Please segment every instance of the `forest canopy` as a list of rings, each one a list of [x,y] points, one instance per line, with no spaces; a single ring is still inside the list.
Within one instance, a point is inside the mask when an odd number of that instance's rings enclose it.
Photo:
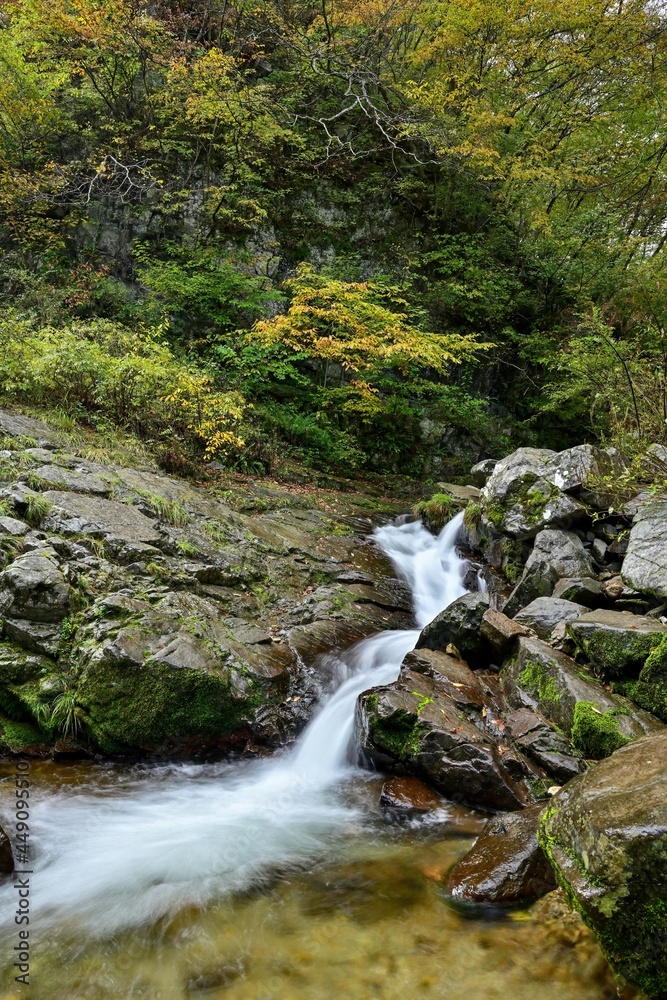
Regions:
[[[0,233],[3,365],[0,394],[45,407],[64,408],[84,422],[130,429],[173,457],[175,446],[246,471],[271,471],[287,452],[310,465],[424,474],[435,446],[466,457],[499,453],[516,444],[566,445],[585,436],[632,449],[667,438],[665,109],[667,13],[660,3],[618,0],[401,1],[351,0],[215,3],[174,0],[5,0],[0,15]],[[75,379],[64,398],[53,375],[56,359],[81,356],[89,366],[85,393]],[[108,395],[124,366],[135,373],[139,403],[118,404]],[[139,413],[152,392],[167,408],[142,422]]]

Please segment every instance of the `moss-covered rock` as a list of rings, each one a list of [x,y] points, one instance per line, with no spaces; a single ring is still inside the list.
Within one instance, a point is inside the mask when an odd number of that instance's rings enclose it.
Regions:
[[[615,751],[629,742],[629,738],[621,733],[618,720],[619,714],[626,714],[612,709],[602,713],[593,703],[580,701],[575,704],[571,734],[573,746],[587,758],[599,760],[608,757]]]
[[[667,729],[629,743],[585,774],[571,781],[555,796],[543,815],[538,838],[572,904],[577,908],[596,935],[613,968],[655,1000],[667,996],[667,774],[663,765],[667,751]]]
[[[635,676],[653,650],[667,635],[667,627],[660,621],[628,612],[598,610],[587,613],[568,623],[567,631],[581,651],[592,664],[607,675],[615,677],[634,672]]]
[[[625,695],[640,706],[667,723],[667,636],[650,653],[636,681],[623,682],[614,685],[614,689],[618,688],[619,692]]]
[[[631,739],[662,727],[661,723],[623,698],[609,692],[571,658],[541,641],[530,637],[519,637],[516,655],[504,663],[501,675],[505,692],[511,704],[518,708],[524,706],[535,709],[570,736],[574,727],[576,706],[580,703],[589,703],[602,714],[612,712],[622,736]]]

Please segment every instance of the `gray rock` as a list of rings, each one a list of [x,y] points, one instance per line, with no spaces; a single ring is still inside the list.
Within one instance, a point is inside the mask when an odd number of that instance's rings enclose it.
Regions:
[[[504,499],[518,480],[527,473],[531,473],[538,478],[543,478],[546,474],[551,462],[557,454],[549,449],[519,448],[496,464],[483,492],[484,496],[490,500],[500,500]]]
[[[28,448],[23,451],[23,454],[28,456],[37,463],[42,464],[51,464],[54,460],[54,456],[52,452],[44,448]]]
[[[610,693],[565,654],[550,647],[540,640],[531,638],[519,638],[516,656],[504,664],[501,676],[508,701],[516,708],[527,707],[536,711],[567,734],[571,734],[575,716],[575,707],[579,702],[592,703],[601,714],[611,711],[618,713],[616,717],[620,734],[630,739],[661,728],[661,724],[647,713],[637,709],[626,699]]]
[[[115,540],[153,544],[161,540],[161,536],[153,521],[129,505],[105,499],[68,492],[48,491],[43,494],[52,504],[69,517],[70,523],[63,526],[75,533],[98,533],[108,538]]]
[[[576,618],[586,611],[585,607],[567,600],[563,600],[551,597],[541,597],[536,599],[517,613],[514,620],[525,626],[530,627],[542,639],[547,640],[558,623]]]
[[[615,971],[653,998],[667,997],[667,924],[664,901],[667,897],[667,774],[664,765],[667,753],[667,729],[629,744],[560,790],[543,813],[538,838],[574,904],[598,938],[603,951]]]
[[[490,646],[496,663],[501,663],[511,652],[519,636],[528,634],[527,630],[520,624],[495,609],[490,608],[483,614],[480,630],[482,636]]]
[[[36,476],[45,483],[58,489],[99,496],[108,496],[111,490],[110,484],[102,476],[76,470],[67,469],[57,465],[44,465],[33,471],[28,475]]]
[[[591,557],[586,551],[580,538],[574,532],[556,529],[548,529],[540,532],[536,537],[534,547],[528,559],[522,576],[510,596],[503,610],[509,617],[513,617],[517,611],[539,597],[551,596],[556,583],[560,578],[591,577],[595,575]]]
[[[0,433],[12,437],[33,438],[41,446],[52,448],[58,447],[61,442],[60,436],[40,420],[6,412],[0,410]]]
[[[448,896],[456,902],[501,907],[539,898],[556,887],[554,872],[548,859],[537,840],[537,832],[544,806],[539,804],[518,812],[504,813],[489,820],[472,849],[449,871],[444,888]]]
[[[561,599],[588,607],[598,607],[602,600],[603,596],[601,583],[597,580],[590,577],[581,577],[579,578],[563,578],[557,581],[554,587],[552,597]]]
[[[583,444],[560,452],[548,463],[546,475],[558,488],[566,492],[580,493],[586,487],[591,476],[607,474],[614,468],[613,459],[604,451],[590,444]]]
[[[1,516],[0,519],[0,534],[10,535],[15,537],[19,537],[25,534],[30,530],[28,525],[24,522],[13,517]]]
[[[589,612],[568,623],[567,630],[577,646],[594,666],[612,676],[619,676],[628,672],[636,673],[646,660],[651,651],[667,634],[667,626],[655,619],[615,610],[598,610]]]
[[[581,756],[574,752],[568,740],[564,735],[547,724],[541,716],[526,707],[514,711],[507,718],[506,722],[514,742],[521,752],[532,760],[559,784],[563,784],[583,771],[587,767]]]
[[[475,806],[503,810],[522,808],[530,802],[530,793],[525,781],[518,779],[509,771],[496,743],[468,720],[437,680],[427,675],[406,670],[396,684],[376,688],[361,695],[358,701],[355,722],[356,739],[360,750],[381,767],[392,770],[399,766],[422,778],[447,797]]]
[[[608,546],[601,538],[595,538],[591,547],[591,552],[594,558],[600,565],[604,564]]]
[[[489,650],[480,631],[483,616],[489,605],[489,600],[486,595],[478,593],[470,593],[459,598],[452,603],[422,630],[416,644],[416,649],[425,648],[446,652],[448,645],[453,645],[471,667],[481,667],[489,662]]]
[[[3,617],[23,619],[34,622],[58,622],[68,614],[70,600],[69,587],[59,567],[57,558],[53,549],[46,547],[27,552],[20,556],[0,574],[0,613]]]
[[[6,635],[22,648],[31,652],[53,658],[57,656],[60,632],[60,628],[52,624],[36,622],[18,618],[5,618],[4,623],[4,631]]]
[[[493,472],[498,463],[497,459],[484,459],[473,466],[470,471],[473,485],[479,488],[484,486]]]
[[[624,582],[635,590],[663,598],[667,598],[667,503],[654,503],[646,504],[637,514],[630,532],[627,551],[622,569],[622,575]]]

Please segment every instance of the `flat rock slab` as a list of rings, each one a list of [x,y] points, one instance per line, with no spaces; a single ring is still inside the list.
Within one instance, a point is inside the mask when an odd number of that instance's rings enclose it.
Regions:
[[[12,437],[32,438],[42,445],[48,445],[55,448],[61,444],[60,436],[40,420],[9,413],[5,411],[0,411],[0,433]]]
[[[0,534],[10,535],[15,537],[19,537],[25,534],[29,531],[29,526],[24,522],[18,519],[6,516],[2,516],[0,519]]]
[[[32,474],[49,484],[60,489],[99,496],[108,496],[111,490],[109,482],[97,475],[64,468],[60,466],[49,464],[38,468]]]
[[[72,518],[81,522],[80,528],[74,529],[85,533],[92,530],[96,530],[109,537],[125,541],[134,541],[152,544],[157,542],[162,538],[154,522],[129,505],[105,499],[68,492],[54,491],[47,491],[43,494],[54,506],[59,508]]]
[[[621,611],[609,610],[598,610],[586,613],[568,623],[567,630],[579,649],[585,654],[589,661],[609,675],[617,676],[642,666],[652,650],[667,634],[667,626],[655,619]]]
[[[667,729],[627,745],[558,792],[542,815],[539,840],[588,925],[593,929],[613,969],[653,998],[667,997],[667,922],[664,902],[667,897],[667,772],[664,765],[667,754]]]
[[[32,622],[52,623],[62,620],[68,612],[70,596],[69,587],[59,567],[55,551],[50,546],[25,552],[12,562],[0,575],[0,615],[9,618],[25,619]]]
[[[451,869],[445,883],[445,891],[452,900],[459,903],[505,907],[539,898],[556,887],[554,872],[537,839],[537,831],[544,806],[539,804],[519,812],[507,813],[490,819],[470,852]]]
[[[626,553],[622,569],[622,576],[625,583],[636,590],[663,598],[667,598],[667,503],[649,503],[639,511],[631,529]]]
[[[531,628],[541,639],[548,640],[557,624],[574,619],[587,611],[585,607],[567,600],[563,600],[551,597],[542,597],[534,600],[515,615],[514,621]]]

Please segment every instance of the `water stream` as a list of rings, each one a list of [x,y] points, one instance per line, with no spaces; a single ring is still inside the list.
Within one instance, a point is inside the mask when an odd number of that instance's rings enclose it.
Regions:
[[[269,759],[217,764],[111,765],[42,766],[45,776],[32,800],[34,969],[30,1000],[143,997],[170,1000],[191,996],[309,1000],[344,995],[355,998],[420,996],[457,997],[456,983],[465,985],[459,957],[432,979],[435,990],[415,991],[424,962],[414,941],[407,950],[404,971],[396,984],[385,968],[371,990],[368,978],[371,945],[358,926],[382,920],[387,944],[406,950],[404,920],[408,912],[442,953],[461,921],[425,890],[424,869],[452,864],[470,842],[434,840],[416,831],[390,832],[368,805],[377,802],[378,780],[356,767],[352,733],[356,699],[363,690],[396,679],[404,655],[414,647],[420,629],[377,634],[337,656],[337,687],[323,697],[321,707],[295,746]],[[466,564],[455,551],[460,515],[435,538],[416,522],[377,529],[375,539],[412,591],[416,623],[421,627],[464,591]],[[0,946],[12,940],[15,893],[7,886],[0,893]],[[554,999],[602,996],[598,985],[607,973],[597,969],[593,989],[553,990]],[[494,974],[476,995],[495,997]],[[471,976],[489,973],[480,957]],[[357,974],[343,973],[344,962],[356,962]],[[588,944],[599,967],[606,968],[593,944]],[[509,976],[502,985],[523,996]],[[3,798],[0,822],[7,818],[8,797]],[[24,996],[21,986],[0,998]],[[312,957],[300,963],[299,948]],[[469,931],[466,941],[471,948],[476,935]]]

